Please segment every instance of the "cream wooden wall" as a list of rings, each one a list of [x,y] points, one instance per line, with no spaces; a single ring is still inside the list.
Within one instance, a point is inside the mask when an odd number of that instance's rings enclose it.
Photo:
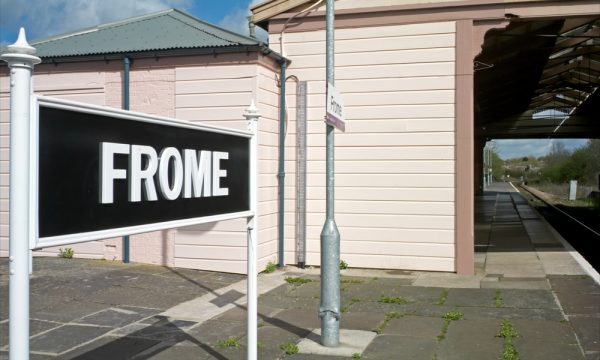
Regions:
[[[436,23],[342,29],[336,30],[335,80],[345,102],[347,129],[345,133],[336,131],[335,141],[336,149],[336,219],[341,235],[341,258],[354,267],[454,271],[455,231],[454,199],[455,153],[454,126],[455,22]],[[285,33],[284,38],[284,55],[293,61],[287,73],[308,82],[307,265],[319,265],[319,236],[325,217],[325,126],[323,122],[325,91],[325,31]],[[295,173],[295,87],[291,80],[288,84],[289,125],[286,140],[286,263],[295,263]],[[280,52],[279,34],[270,34],[270,47]]]
[[[258,271],[262,270],[268,261],[276,261],[277,211],[277,177],[278,89],[275,78],[275,71],[269,59],[260,64],[246,60],[210,57],[189,57],[155,60],[136,60],[131,72],[130,98],[132,110],[186,120],[242,129],[248,128],[243,113],[254,98],[262,115],[259,125],[259,216]],[[187,228],[135,235],[131,237],[131,261],[207,270],[246,273],[246,219],[239,219]],[[36,93],[117,108],[121,108],[121,82],[122,68],[120,62],[53,65],[38,65],[34,79]],[[0,76],[0,256],[8,256],[8,171],[9,105],[8,74]],[[77,257],[116,259],[121,260],[121,239],[99,241],[71,245]],[[37,252],[41,255],[56,256],[58,249],[52,248]]]
[[[259,203],[258,234],[258,271],[262,270],[268,261],[274,261],[276,252],[276,185],[277,139],[277,107],[278,91],[273,70],[262,65],[250,64],[242,65],[229,65],[181,67],[176,69],[175,113],[178,119],[196,121],[246,130],[247,124],[242,115],[253,98],[262,116],[259,122],[259,188],[258,199]],[[217,223],[205,224],[178,230],[175,235],[174,266],[179,267],[199,268],[217,271],[246,273],[246,219],[237,219]]]

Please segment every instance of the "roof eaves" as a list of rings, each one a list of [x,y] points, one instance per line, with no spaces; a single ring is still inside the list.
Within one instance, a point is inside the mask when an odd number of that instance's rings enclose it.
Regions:
[[[194,48],[179,48],[160,50],[149,50],[133,52],[119,52],[78,55],[62,56],[50,56],[42,57],[42,63],[65,63],[95,61],[105,61],[121,59],[127,57],[134,59],[139,58],[154,58],[172,56],[206,55],[209,54],[214,55],[238,52],[258,52],[273,59],[279,63],[285,61],[288,65],[291,61],[271,49],[265,43],[260,43],[255,45],[237,45],[216,47]]]

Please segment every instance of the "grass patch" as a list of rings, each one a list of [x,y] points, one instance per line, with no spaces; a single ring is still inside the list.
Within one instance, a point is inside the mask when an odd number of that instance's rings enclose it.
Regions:
[[[273,273],[277,268],[277,264],[273,263],[274,262],[269,261],[265,268],[263,272],[266,273]]]
[[[454,310],[455,311],[450,311],[445,314],[444,314],[442,318],[447,321],[457,321],[461,319],[462,319],[463,315],[461,312]]]
[[[500,359],[503,360],[520,360],[519,354],[518,353],[516,349],[512,343],[505,343],[502,354]]]
[[[518,337],[518,333],[516,329],[509,320],[503,320],[500,330],[496,336],[499,337],[506,339],[511,339],[512,341],[512,338]]]
[[[446,289],[444,289],[440,295],[440,296],[438,300],[435,304],[436,305],[444,305],[447,299],[448,295],[448,290]]]
[[[288,284],[299,286],[304,284],[312,282],[312,280],[310,279],[298,277],[286,277],[285,280]]]
[[[229,337],[229,338],[225,340],[221,340],[217,341],[217,347],[222,349],[227,348],[239,348],[240,346],[240,338],[238,337]]]
[[[72,248],[68,248],[62,249],[64,248],[59,248],[59,252],[58,256],[62,258],[68,259],[72,259],[74,255],[74,251]]]
[[[352,355],[352,359],[355,360],[360,360],[361,358],[361,354],[359,353],[353,353]]]
[[[495,293],[495,306],[499,308],[500,307],[502,307],[502,301],[501,290],[499,289],[497,289]]]
[[[504,339],[503,351],[501,357],[498,359],[503,360],[520,360],[519,355],[515,347],[512,342],[512,339],[519,336],[517,331],[513,324],[508,320],[503,320],[500,330],[496,336]]]
[[[442,327],[441,332],[437,337],[438,341],[444,340],[450,323],[453,321],[457,321],[461,319],[462,319],[463,315],[461,312],[457,311],[450,311],[445,314],[441,317],[444,319],[444,323]]]
[[[353,298],[351,299],[350,299],[349,303],[342,307],[341,309],[341,313],[345,313],[349,310],[352,305],[361,301],[359,298]]]
[[[405,315],[399,312],[398,312],[392,311],[394,312],[389,312],[385,314],[385,316],[384,321],[377,327],[372,330],[378,334],[381,334],[382,332],[391,320],[394,319],[400,318]]]
[[[342,260],[341,260],[339,264],[339,269],[342,270],[348,269],[348,263],[346,261]]]
[[[280,344],[279,348],[287,355],[293,355],[298,353],[299,351],[299,349],[297,345],[292,343],[282,343],[284,344]]]
[[[378,302],[380,303],[391,304],[396,304],[401,305],[410,303],[409,302],[409,301],[402,297],[393,297],[383,296],[383,295],[379,298]]]

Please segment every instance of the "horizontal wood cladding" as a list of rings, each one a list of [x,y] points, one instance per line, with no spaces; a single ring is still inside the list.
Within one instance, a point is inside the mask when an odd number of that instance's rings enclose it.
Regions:
[[[259,64],[192,66],[176,69],[175,105],[177,118],[247,130],[247,122],[242,115],[253,99],[261,115],[258,125],[259,131],[258,170],[260,175],[258,181],[258,269],[263,269],[268,261],[275,261],[277,233],[276,229],[277,219],[277,200],[278,118],[279,89],[272,69]],[[198,268],[229,272],[246,273],[246,247],[247,243],[246,218],[215,223],[205,224],[179,229],[175,236],[174,265],[178,266]]]
[[[335,86],[343,94],[347,132],[335,132],[335,217],[341,236],[341,257],[355,267],[396,268],[447,271],[454,271],[455,185],[455,22],[335,29]],[[325,31],[288,32],[283,35],[283,53],[292,61],[287,72],[308,84],[307,109],[307,264],[319,265],[319,234],[325,219],[325,126],[323,122],[325,99]],[[295,133],[296,90],[293,82],[289,82],[287,101],[289,122],[286,137],[285,217],[286,249],[286,262],[294,262],[295,204]],[[279,34],[271,34],[271,48],[280,51]],[[277,180],[261,176],[261,183],[276,186]]]

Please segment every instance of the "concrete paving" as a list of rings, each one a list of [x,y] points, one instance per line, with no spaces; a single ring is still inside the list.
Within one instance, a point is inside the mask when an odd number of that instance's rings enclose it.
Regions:
[[[458,359],[501,359],[509,343],[522,359],[600,359],[600,287],[594,273],[589,274],[557,236],[515,190],[503,184],[495,184],[482,196],[477,198],[476,227],[476,274],[472,276],[425,272],[348,269],[342,272],[342,334],[356,336],[350,341],[355,348],[342,353],[332,353],[318,346],[320,281],[318,269],[288,269],[259,275],[258,328],[258,354],[260,359]],[[35,258],[31,286],[30,359],[183,359],[244,359],[246,354],[245,276],[136,264],[122,264],[108,261],[50,258]],[[0,359],[8,359],[8,279],[6,258],[0,264]],[[304,278],[304,282],[288,283],[285,278]],[[514,330],[507,339],[507,326]]]

